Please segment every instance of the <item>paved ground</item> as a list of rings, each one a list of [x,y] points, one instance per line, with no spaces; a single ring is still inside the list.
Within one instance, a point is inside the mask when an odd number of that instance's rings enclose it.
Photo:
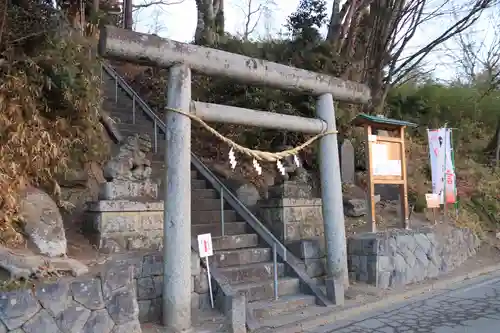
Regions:
[[[467,281],[443,291],[437,292],[411,300],[384,310],[365,314],[357,318],[311,330],[310,333],[491,333],[500,332],[500,272],[491,274]]]

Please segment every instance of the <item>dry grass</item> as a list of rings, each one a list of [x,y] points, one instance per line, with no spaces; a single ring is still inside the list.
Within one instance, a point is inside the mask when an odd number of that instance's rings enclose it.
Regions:
[[[57,177],[65,174],[70,169],[92,160],[101,161],[107,153],[107,147],[102,146],[103,130],[99,120],[100,99],[100,81],[98,64],[89,57],[91,47],[83,37],[68,34],[59,27],[54,28],[50,15],[37,8],[20,8],[13,6],[7,10],[8,21],[3,34],[4,40],[0,70],[0,240],[7,243],[22,241],[16,230],[19,196],[25,186],[30,185],[39,186],[51,191],[57,200],[60,192]],[[39,24],[32,24],[35,17]]]

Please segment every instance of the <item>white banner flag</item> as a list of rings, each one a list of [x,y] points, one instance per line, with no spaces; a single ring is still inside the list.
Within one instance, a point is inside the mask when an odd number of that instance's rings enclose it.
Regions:
[[[428,130],[429,147],[431,171],[432,183],[432,193],[438,194],[440,198],[440,203],[444,204],[446,198],[446,203],[454,203],[456,199],[455,196],[455,173],[453,161],[451,138],[451,129],[442,128],[435,130]]]

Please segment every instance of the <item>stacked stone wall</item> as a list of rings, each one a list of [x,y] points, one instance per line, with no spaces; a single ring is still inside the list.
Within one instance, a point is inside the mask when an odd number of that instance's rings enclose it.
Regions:
[[[96,268],[97,272],[79,277],[63,277],[56,281],[37,284],[35,288],[0,292],[0,333],[43,333],[141,333],[140,322],[152,322],[159,321],[161,317],[161,300],[163,279],[162,272],[163,264],[161,254],[157,253],[137,254],[122,254],[114,256],[105,264]],[[193,312],[209,307],[208,282],[200,263],[199,257],[194,252],[191,259],[192,307]]]
[[[375,285],[381,288],[398,287],[436,277],[449,272],[464,263],[469,257],[473,256],[480,245],[480,241],[471,230],[451,227],[438,229],[434,228],[423,228],[415,230],[394,230],[376,233],[364,233],[353,236],[348,239],[348,252],[349,272],[351,280],[355,280]]]

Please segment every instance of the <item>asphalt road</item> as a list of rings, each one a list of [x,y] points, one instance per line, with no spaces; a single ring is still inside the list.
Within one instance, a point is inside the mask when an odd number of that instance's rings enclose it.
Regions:
[[[466,281],[453,286],[448,289],[412,299],[386,309],[368,313],[356,318],[315,329],[309,333],[496,333],[500,333],[500,271],[491,274]]]

